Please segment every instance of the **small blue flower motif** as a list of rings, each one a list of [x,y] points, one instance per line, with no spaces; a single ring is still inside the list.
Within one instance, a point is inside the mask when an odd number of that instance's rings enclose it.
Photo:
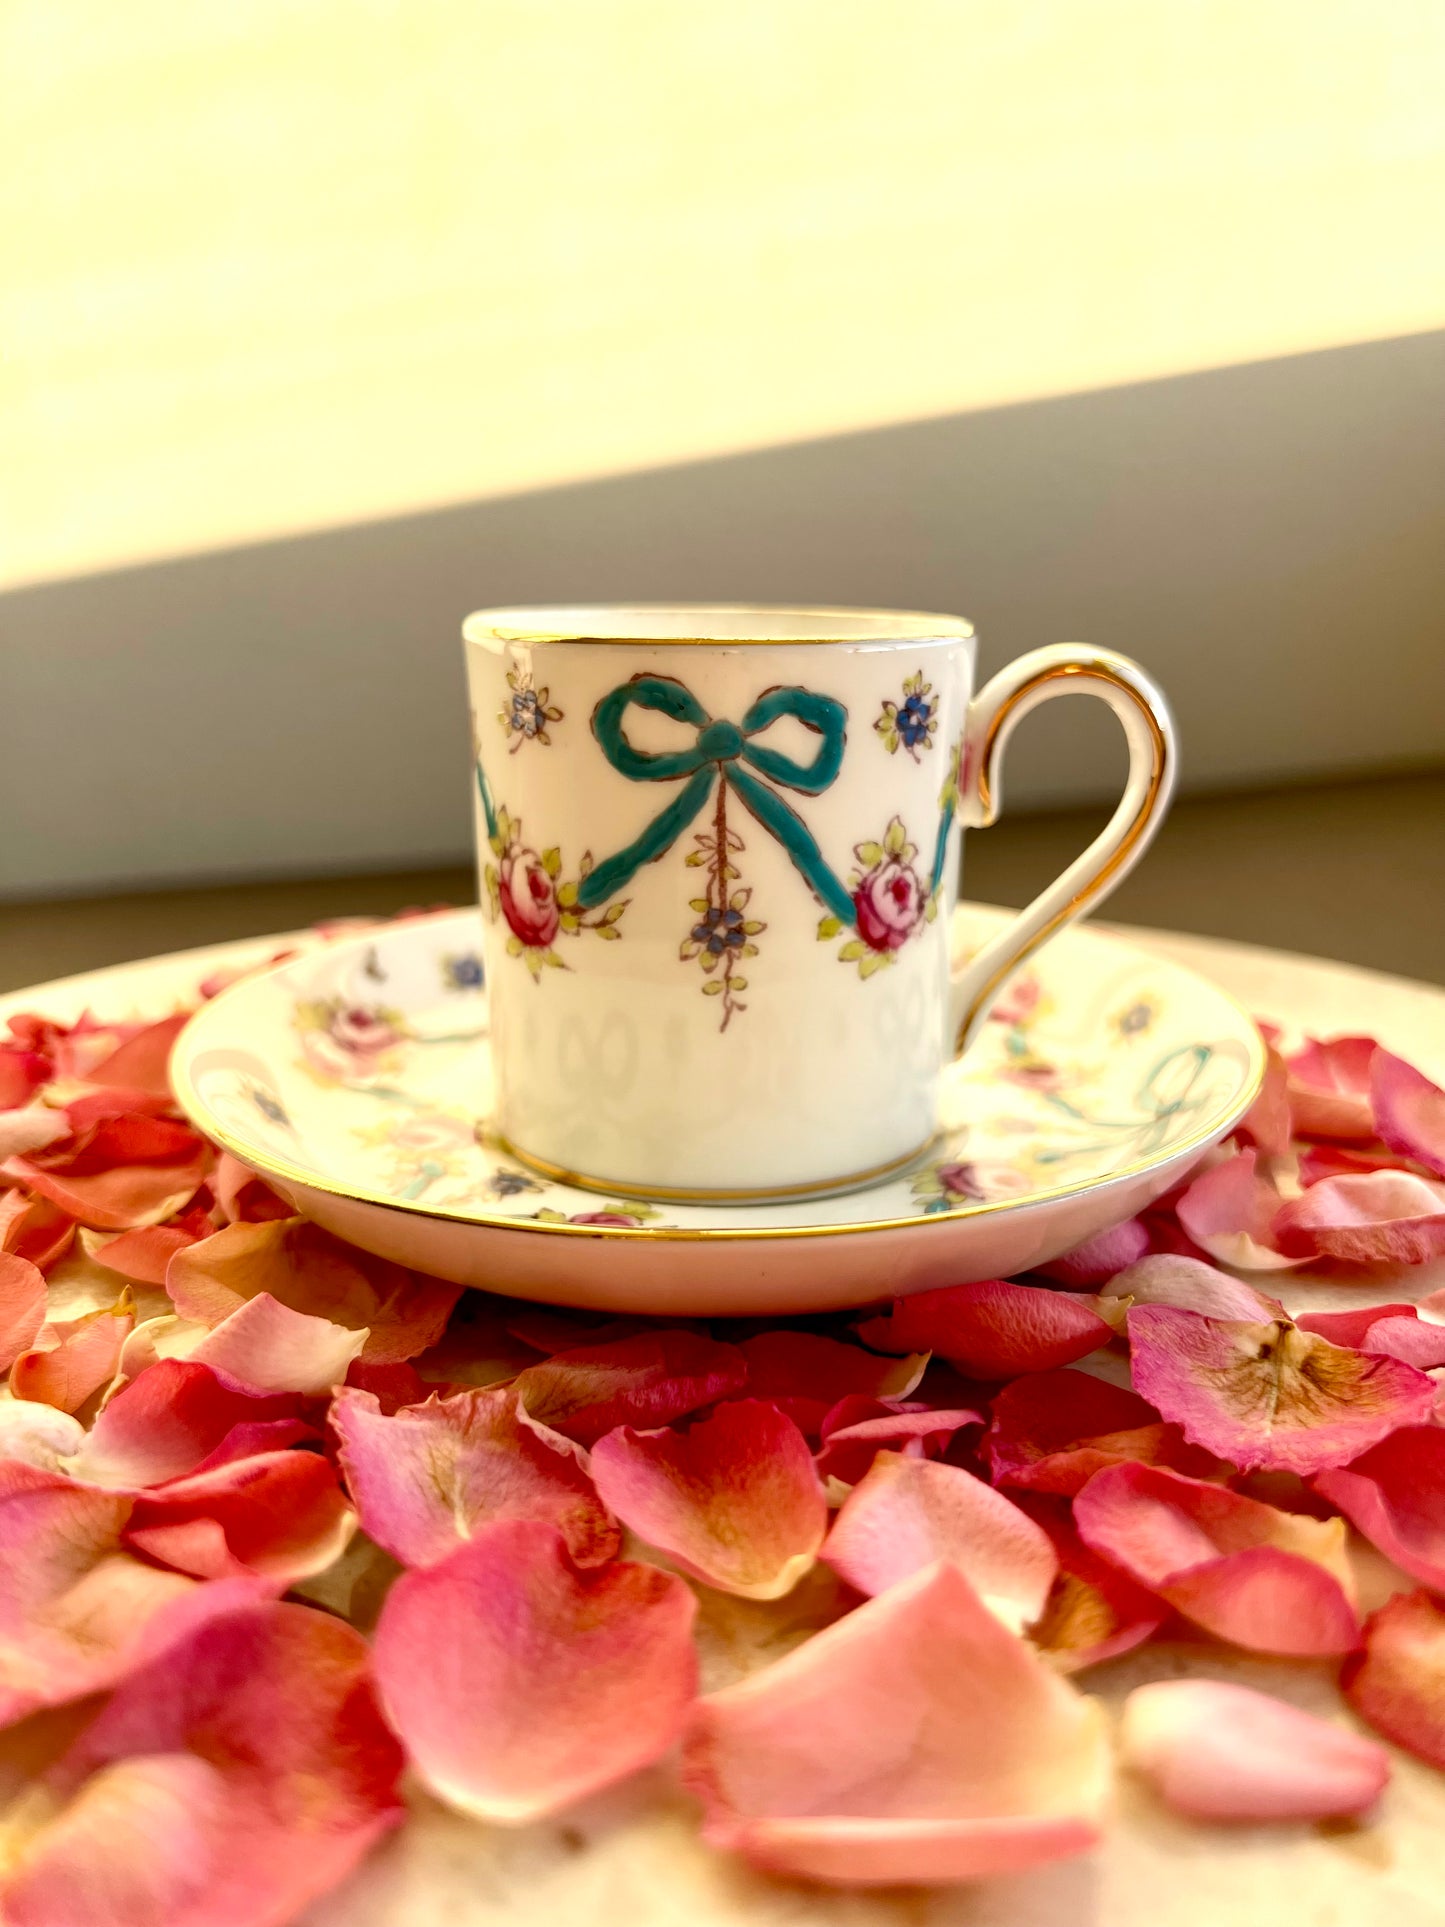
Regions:
[[[1140,999],[1123,1011],[1115,1020],[1115,1027],[1121,1037],[1130,1038],[1144,1034],[1150,1029],[1157,1014],[1155,1006],[1147,999]]]
[[[891,756],[902,747],[915,762],[921,761],[919,751],[933,748],[933,736],[937,726],[938,701],[921,670],[903,682],[903,703],[884,701],[881,713],[874,726]]]
[[[535,741],[545,746],[551,743],[547,730],[548,722],[562,720],[563,713],[558,707],[549,704],[549,688],[534,686],[530,670],[517,667],[508,672],[507,678],[510,694],[498,716],[508,735],[517,739],[511,743],[511,753],[516,753],[524,742]]]
[[[291,1128],[291,1122],[283,1105],[272,1093],[259,1086],[253,1086],[251,1091],[252,1101],[260,1114],[273,1124],[287,1129]]]
[[[528,1174],[516,1171],[500,1170],[492,1174],[489,1185],[493,1195],[500,1199],[542,1189],[541,1182]]]
[[[746,941],[743,912],[739,909],[710,906],[691,932],[691,940],[713,957],[721,957],[727,948],[741,949]]]
[[[467,952],[454,956],[447,956],[442,959],[441,968],[443,988],[453,991],[479,990],[484,982],[484,970],[480,956],[475,952]]]

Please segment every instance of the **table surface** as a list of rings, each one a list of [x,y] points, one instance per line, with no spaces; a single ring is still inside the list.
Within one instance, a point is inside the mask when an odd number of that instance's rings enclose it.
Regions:
[[[555,1922],[627,1920],[628,1927],[1223,1927],[1427,1927],[1445,1921],[1445,1776],[1396,1751],[1394,1778],[1367,1824],[1205,1829],[1174,1818],[1128,1776],[1120,1775],[1114,1823],[1099,1853],[1020,1876],[958,1888],[832,1892],[765,1878],[699,1844],[692,1809],[662,1768],[543,1824],[508,1831],[463,1820],[416,1791],[412,1821],[343,1886],[307,1910],[296,1927],[548,1927]],[[1258,1014],[1316,1032],[1367,1031],[1445,1080],[1445,991],[1356,968],[1214,940],[1129,929],[1119,934],[1215,978]],[[1186,1674],[1253,1684],[1327,1717],[1348,1721],[1326,1664],[1257,1659],[1202,1641],[1154,1644],[1078,1677],[1113,1709],[1136,1684]],[[160,1013],[220,957],[265,955],[281,939],[266,939],[95,973],[0,998],[0,1018],[22,1006],[73,1015],[88,1002],[103,1015]],[[704,1600],[702,1647],[705,1687],[717,1686],[781,1653],[797,1635],[789,1601],[761,1605],[714,1596]],[[1364,1286],[1322,1287],[1296,1272],[1282,1292],[1288,1303],[1341,1308],[1379,1298],[1418,1297],[1445,1284],[1445,1265]],[[1368,1611],[1390,1591],[1412,1584],[1360,1547],[1361,1605]]]

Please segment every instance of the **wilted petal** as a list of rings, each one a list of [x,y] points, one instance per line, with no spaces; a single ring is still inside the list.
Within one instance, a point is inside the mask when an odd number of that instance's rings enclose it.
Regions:
[[[812,1566],[827,1527],[827,1507],[807,1442],[794,1422],[770,1403],[750,1399],[726,1402],[685,1431],[662,1430],[640,1433],[623,1426],[601,1437],[592,1448],[591,1469],[601,1501],[639,1537],[666,1554],[681,1570],[721,1590],[757,1600],[784,1596]]]
[[[1287,1058],[1294,1129],[1301,1136],[1365,1142],[1376,1136],[1370,1096],[1371,1061],[1377,1048],[1375,1039],[1365,1036],[1341,1036],[1326,1040],[1309,1039],[1302,1049]]]
[[[894,1302],[890,1315],[865,1321],[858,1333],[863,1342],[886,1351],[935,1351],[969,1375],[986,1380],[998,1380],[1070,1363],[1107,1344],[1114,1335],[1108,1323],[1087,1304],[1065,1292],[1018,1285],[999,1279],[931,1290]]]
[[[362,1356],[374,1362],[400,1361],[414,1356],[438,1339],[462,1289],[359,1251],[301,1218],[253,1223],[235,1222],[176,1255],[168,1270],[165,1287],[180,1314],[216,1326],[248,1300],[265,1293],[294,1311],[327,1319],[350,1330],[367,1332]]]
[[[1305,1475],[1348,1461],[1396,1427],[1424,1421],[1429,1413],[1435,1388],[1425,1375],[1397,1358],[1340,1347],[1286,1322],[1256,1323],[1211,1319],[1157,1304],[1131,1309],[1128,1320],[1134,1383],[1164,1417],[1178,1424],[1191,1441],[1244,1469],[1282,1469]]]
[[[64,1255],[75,1235],[76,1223],[48,1199],[33,1196],[19,1186],[0,1191],[0,1253],[22,1257],[44,1271]]]
[[[1219,1319],[1268,1321],[1284,1315],[1282,1303],[1209,1264],[1195,1258],[1171,1253],[1150,1255],[1120,1274],[1105,1289],[1105,1296],[1131,1299],[1136,1304],[1161,1304]]]
[[[1254,1650],[1302,1657],[1351,1650],[1360,1631],[1351,1595],[1343,1522],[1286,1513],[1223,1487],[1189,1479],[1159,1467],[1123,1464],[1100,1471],[1073,1501],[1076,1526],[1085,1544],[1215,1636]]]
[[[1389,1759],[1382,1748],[1350,1730],[1241,1685],[1203,1679],[1161,1681],[1138,1688],[1125,1700],[1119,1735],[1123,1762],[1148,1779],[1165,1803],[1192,1818],[1206,1821],[1257,1823],[1319,1820],[1362,1813],[1375,1802],[1390,1777]]]
[[[0,1371],[8,1370],[13,1361],[31,1346],[44,1324],[47,1303],[45,1279],[38,1267],[24,1258],[0,1250]]]
[[[907,1401],[882,1401],[850,1394],[831,1409],[822,1423],[822,1444],[815,1461],[820,1478],[856,1485],[881,1449],[893,1448],[918,1457],[941,1457],[957,1431],[985,1421],[985,1412],[971,1407],[936,1408]]]
[[[432,1397],[386,1416],[375,1394],[351,1387],[339,1392],[330,1409],[344,1472],[367,1534],[406,1565],[429,1566],[438,1562],[495,1519],[518,1518],[555,1525],[578,1565],[598,1565],[615,1556],[620,1542],[618,1530],[586,1474],[569,1454],[551,1448],[535,1430],[518,1420],[516,1392],[509,1386],[465,1391],[448,1398]]]
[[[1329,1258],[1356,1265],[1417,1265],[1445,1255],[1445,1184],[1399,1170],[1385,1170],[1322,1179],[1283,1207],[1274,1220],[1274,1233],[1281,1248],[1302,1260],[1314,1257]]]
[[[1320,1474],[1314,1484],[1388,1559],[1426,1585],[1445,1593],[1445,1430],[1435,1425],[1409,1426],[1391,1434],[1349,1465]]]
[[[1155,1595],[1139,1586],[1115,1565],[1093,1552],[1078,1536],[1068,1508],[1058,1500],[1030,1499],[1024,1502],[1051,1539],[1060,1567],[1040,1617],[1028,1630],[1029,1641],[1060,1671],[1074,1672],[1115,1657],[1149,1640],[1168,1616],[1169,1609]]]
[[[609,1343],[578,1348],[527,1367],[512,1383],[523,1411],[541,1424],[587,1447],[617,1425],[660,1426],[740,1391],[747,1377],[747,1366],[739,1349],[686,1330],[660,1330]]]
[[[995,1620],[958,1569],[943,1562],[868,1603],[761,1672],[696,1704],[685,1744],[685,1779],[705,1806],[704,1839],[776,1872],[844,1884],[959,1881],[990,1877],[1087,1850],[1097,1843],[1109,1786],[1108,1752],[1099,1707],[1079,1695]]]
[[[1162,1463],[1196,1478],[1209,1476],[1218,1466],[1212,1455],[1188,1444],[1177,1426],[1163,1421],[1148,1402],[1134,1393],[1082,1372],[1068,1369],[1024,1376],[1008,1384],[993,1400],[991,1425],[982,1445],[995,1483],[1062,1495],[1073,1495],[1104,1465],[1125,1462]]]
[[[1056,1574],[1057,1559],[1047,1533],[1008,1499],[961,1467],[882,1451],[839,1511],[820,1556],[843,1579],[861,1593],[877,1596],[941,1559],[950,1560],[965,1574],[986,1606],[1003,1623],[1016,1631],[1039,1616]]]
[[[236,1426],[296,1417],[300,1401],[292,1395],[256,1394],[204,1364],[178,1359],[162,1359],[116,1393],[102,1409],[84,1442],[74,1468],[78,1478],[114,1488],[143,1488],[188,1475],[208,1460]]]
[[[234,1601],[228,1612],[212,1601],[209,1614],[128,1679],[41,1784],[56,1817],[23,1846],[0,1880],[0,1910],[22,1927],[274,1927],[341,1880],[403,1812],[396,1790],[402,1754],[379,1717],[366,1675],[366,1646],[358,1634],[332,1616],[298,1605]]]
[[[1259,1093],[1249,1111],[1236,1127],[1236,1134],[1251,1143],[1266,1157],[1284,1157],[1290,1150],[1295,1128],[1290,1097],[1290,1073],[1285,1060],[1271,1042],[1266,1045],[1266,1069]]]
[[[324,1570],[345,1550],[356,1524],[329,1462],[319,1454],[293,1449],[247,1455],[138,1495],[125,1530],[124,1544],[160,1563],[207,1580],[252,1575],[286,1584]]]
[[[128,1288],[113,1306],[94,1311],[72,1320],[45,1324],[38,1335],[34,1347],[15,1359],[10,1376],[11,1391],[16,1397],[52,1405],[67,1412],[76,1412],[99,1390],[115,1377],[123,1344],[135,1325],[135,1307]]]
[[[1291,1255],[1276,1241],[1275,1226],[1283,1201],[1273,1181],[1258,1170],[1258,1153],[1250,1148],[1212,1167],[1188,1187],[1175,1205],[1178,1221],[1192,1241],[1217,1261],[1249,1270],[1291,1269],[1303,1260],[1299,1254]]]
[[[1445,1771],[1445,1606],[1422,1591],[1393,1597],[1365,1622],[1363,1650],[1346,1659],[1341,1682],[1346,1698],[1357,1713],[1384,1737]]]
[[[1153,1245],[1149,1229],[1140,1218],[1133,1218],[1096,1235],[1057,1259],[1033,1268],[1041,1275],[1075,1290],[1089,1290],[1098,1288],[1149,1253]]]
[[[1421,1318],[1414,1303],[1392,1303],[1339,1312],[1312,1313],[1299,1316],[1296,1321],[1301,1330],[1312,1332],[1334,1344],[1397,1357],[1425,1372],[1445,1364],[1445,1325]]]
[[[1391,1149],[1409,1157],[1441,1177],[1445,1177],[1445,1091],[1404,1060],[1379,1047],[1371,1060],[1371,1098],[1378,1135]]]
[[[203,1336],[188,1355],[194,1361],[208,1364],[254,1390],[271,1393],[325,1394],[344,1381],[352,1361],[361,1354],[368,1335],[366,1329],[350,1330],[325,1318],[300,1313],[263,1293],[249,1300]]]
[[[857,1346],[809,1332],[774,1329],[744,1341],[740,1348],[748,1369],[747,1389],[752,1396],[771,1402],[788,1415],[809,1438],[817,1438],[827,1413],[846,1395],[855,1394],[878,1398],[904,1398],[916,1387],[927,1364],[927,1357],[881,1358]]]
[[[516,1824],[544,1817],[658,1759],[676,1740],[695,1688],[696,1660],[691,1637],[696,1603],[684,1580],[651,1566],[616,1561],[592,1570],[573,1566],[560,1533],[547,1524],[512,1519],[495,1521],[437,1565],[403,1574],[386,1598],[375,1636],[374,1669],[389,1718],[425,1784],[450,1805],[487,1821]]]

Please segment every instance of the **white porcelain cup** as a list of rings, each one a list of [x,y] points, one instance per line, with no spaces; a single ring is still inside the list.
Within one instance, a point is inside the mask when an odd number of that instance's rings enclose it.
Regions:
[[[1008,977],[1049,935],[1101,900],[1138,860],[1160,825],[1175,778],[1174,736],[1166,702],[1145,671],[1120,655],[1072,643],[1030,652],[974,693],[975,639],[960,617],[862,610],[720,607],[575,607],[482,611],[464,624],[476,763],[475,797],[494,1075],[491,1112],[510,1151],[540,1172],[603,1191],[674,1200],[788,1198],[860,1188],[920,1156],[936,1132],[941,1073],[974,1036]],[[1131,759],[1124,795],[1106,830],[1001,936],[970,958],[948,955],[962,829],[996,819],[1003,754],[1012,728],[1037,704],[1069,692],[1101,697],[1121,719]]]

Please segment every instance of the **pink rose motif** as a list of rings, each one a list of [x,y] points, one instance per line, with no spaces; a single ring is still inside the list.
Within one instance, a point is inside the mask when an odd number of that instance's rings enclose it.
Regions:
[[[473,1136],[473,1127],[465,1121],[441,1114],[422,1114],[412,1118],[393,1131],[390,1141],[394,1148],[419,1153],[448,1150],[471,1143]]]
[[[926,911],[926,894],[917,873],[898,857],[887,857],[864,877],[854,895],[858,934],[872,950],[888,952],[898,950],[918,926]]]
[[[508,854],[500,864],[499,889],[501,907],[508,926],[525,947],[545,949],[551,945],[559,926],[559,914],[554,883],[535,851],[521,849]]]
[[[970,1162],[955,1161],[938,1164],[935,1174],[941,1190],[946,1196],[971,1202],[982,1201],[985,1194],[977,1178],[975,1166]]]
[[[379,1055],[400,1041],[400,1034],[393,1023],[376,1011],[360,1007],[341,1006],[333,1014],[329,1027],[330,1036],[341,1048],[358,1056],[367,1057]]]
[[[638,1217],[607,1211],[596,1211],[570,1215],[567,1222],[574,1225],[587,1225],[636,1227],[642,1222]]]
[[[376,1009],[339,1004],[325,1016],[324,1027],[304,1030],[302,1044],[310,1063],[325,1076],[342,1081],[366,1080],[378,1075],[388,1054],[404,1041],[404,1033],[389,1017]]]

